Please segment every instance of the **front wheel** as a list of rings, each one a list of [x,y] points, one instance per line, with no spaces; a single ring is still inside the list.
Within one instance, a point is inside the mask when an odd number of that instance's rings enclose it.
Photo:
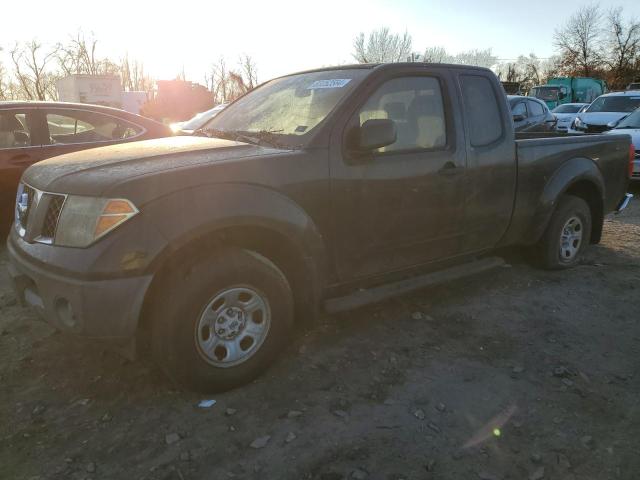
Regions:
[[[281,350],[293,324],[293,301],[290,287],[284,274],[270,261],[257,253],[238,249],[228,249],[204,259],[198,259],[188,262],[169,274],[158,292],[152,332],[152,346],[155,360],[173,380],[192,389],[205,392],[224,391],[249,382],[267,368]]]
[[[537,263],[545,269],[563,269],[573,267],[579,262],[581,254],[590,243],[590,239],[592,222],[590,209],[587,203],[581,198],[570,195],[563,195],[560,200],[558,205],[549,222],[548,226],[540,240],[533,248],[533,254]]]

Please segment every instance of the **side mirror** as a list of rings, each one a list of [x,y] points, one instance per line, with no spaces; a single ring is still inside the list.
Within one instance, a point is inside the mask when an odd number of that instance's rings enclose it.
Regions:
[[[356,129],[353,141],[356,149],[362,151],[371,151],[394,143],[397,139],[397,130],[395,122],[389,119],[371,119],[364,122],[362,126]]]
[[[526,117],[522,114],[514,114],[513,117],[513,121],[515,122],[519,122],[525,120]]]

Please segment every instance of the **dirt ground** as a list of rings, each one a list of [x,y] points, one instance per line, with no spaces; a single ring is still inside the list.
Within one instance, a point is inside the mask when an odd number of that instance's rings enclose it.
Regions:
[[[545,272],[530,267],[517,252],[506,255],[509,266],[490,273],[422,291],[355,312],[327,317],[314,329],[299,334],[274,367],[256,382],[234,391],[209,397],[218,402],[209,408],[197,407],[206,397],[176,390],[146,361],[127,362],[101,345],[54,332],[27,310],[17,307],[6,276],[6,253],[0,251],[0,479],[367,479],[589,479],[636,479],[640,477],[640,203],[638,197],[623,215],[607,218],[602,244],[590,248],[581,266],[567,272]]]

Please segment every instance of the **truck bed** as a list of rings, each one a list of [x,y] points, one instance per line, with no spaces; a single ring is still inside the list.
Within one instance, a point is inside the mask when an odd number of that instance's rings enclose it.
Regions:
[[[586,177],[591,174],[599,177],[604,187],[604,191],[598,193],[604,201],[603,210],[608,213],[613,210],[626,191],[628,180],[628,153],[630,146],[630,137],[626,135],[575,135],[560,133],[516,133],[516,150],[518,170],[516,184],[516,193],[512,222],[505,243],[518,239],[535,241],[539,233],[531,226],[544,225],[543,218],[553,210],[555,197],[550,195],[547,200],[545,190],[553,188],[554,180],[562,184],[562,176],[579,171]]]

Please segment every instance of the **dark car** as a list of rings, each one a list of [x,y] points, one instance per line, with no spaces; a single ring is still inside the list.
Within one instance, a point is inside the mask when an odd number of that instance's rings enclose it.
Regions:
[[[532,97],[517,96],[509,95],[508,100],[513,119],[514,127],[515,132],[549,132],[554,130],[558,121],[544,102]]]
[[[311,322],[320,311],[337,312],[501,265],[500,259],[487,257],[488,252],[509,245],[527,246],[540,266],[554,270],[576,266],[588,244],[600,242],[604,215],[626,205],[629,167],[633,152],[629,135],[593,135],[519,139],[514,133],[510,109],[498,78],[488,69],[440,64],[400,63],[394,64],[342,66],[294,74],[271,80],[232,103],[204,127],[209,137],[179,136],[75,153],[39,162],[24,173],[16,206],[17,219],[8,241],[9,272],[21,303],[32,306],[54,326],[77,335],[117,341],[134,349],[138,340],[149,345],[156,360],[173,379],[200,390],[221,390],[247,382],[266,368],[282,350],[296,322]]]
[[[172,133],[169,127],[141,116],[113,108],[92,105],[57,102],[0,102],[0,234],[6,233],[14,217],[14,207],[18,182],[24,170],[31,165],[43,159],[71,152],[104,145],[170,136]]]

